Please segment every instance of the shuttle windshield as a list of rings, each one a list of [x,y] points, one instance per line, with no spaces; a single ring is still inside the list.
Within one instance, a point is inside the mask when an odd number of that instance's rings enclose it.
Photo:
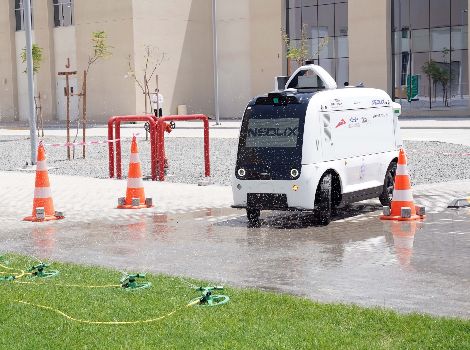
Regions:
[[[286,100],[279,102],[275,99],[275,103],[270,103],[273,99],[264,98],[264,100],[258,100],[256,104],[248,106],[243,119],[240,136],[237,161],[238,166],[253,166],[262,165],[271,168],[284,165],[300,167],[302,155],[303,131],[306,111],[308,103],[301,103],[296,100],[287,102]]]

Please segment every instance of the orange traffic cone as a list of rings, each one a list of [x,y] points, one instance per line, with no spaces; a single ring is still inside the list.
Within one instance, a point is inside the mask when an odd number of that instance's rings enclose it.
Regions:
[[[411,183],[407,167],[407,160],[404,149],[400,149],[397,168],[396,172],[394,188],[390,215],[383,215],[379,218],[382,220],[390,220],[407,221],[423,219],[425,217],[424,213],[421,213],[425,209],[420,207],[420,211],[420,215],[417,215],[417,211],[413,201],[413,196],[411,187]]]
[[[23,219],[25,221],[39,222],[56,220],[64,218],[63,213],[55,212],[50,187],[44,147],[42,143],[40,143],[38,149],[36,171],[35,189],[34,194],[32,215]]]
[[[135,135],[132,140],[131,148],[131,152],[128,176],[127,184],[126,197],[124,198],[119,198],[118,203],[118,209],[135,209],[148,208],[152,207],[152,199],[145,197],[143,182],[142,177],[142,173],[137,144]]]

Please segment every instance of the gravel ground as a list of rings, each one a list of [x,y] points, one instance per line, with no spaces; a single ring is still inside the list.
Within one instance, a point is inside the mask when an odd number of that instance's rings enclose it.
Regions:
[[[407,151],[410,174],[413,184],[434,183],[470,178],[470,147],[453,144],[437,142],[421,142],[409,141],[404,143]],[[190,183],[197,183],[204,175],[203,148],[203,138],[168,138],[165,143],[166,147],[166,154],[169,159],[170,169],[166,179],[171,182]],[[86,161],[80,158],[81,148],[77,148],[76,159],[71,161],[66,161],[66,148],[46,147],[49,167],[55,167],[49,171],[54,174],[73,175],[101,178],[108,178],[108,149],[106,145],[94,145],[88,147],[88,153]],[[211,165],[212,183],[222,185],[230,185],[231,173],[235,163],[237,145],[238,139],[211,139]],[[24,166],[29,159],[29,139],[20,137],[11,137],[1,136],[0,141],[0,170],[8,170],[13,171]],[[139,139],[139,149],[144,175],[150,175],[150,150],[149,143]],[[130,148],[130,138],[122,143],[123,151],[123,175],[127,175],[127,164]],[[46,137],[44,143],[54,143],[65,142],[63,137]],[[95,138],[103,140],[106,138]]]

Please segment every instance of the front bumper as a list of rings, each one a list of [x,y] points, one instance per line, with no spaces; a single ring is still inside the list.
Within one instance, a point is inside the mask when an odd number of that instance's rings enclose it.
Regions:
[[[296,180],[240,180],[233,176],[232,181],[232,188],[234,203],[232,208],[251,208],[271,210],[313,210],[314,206],[317,181],[316,177],[317,173],[314,166],[307,166],[303,165],[300,177]]]

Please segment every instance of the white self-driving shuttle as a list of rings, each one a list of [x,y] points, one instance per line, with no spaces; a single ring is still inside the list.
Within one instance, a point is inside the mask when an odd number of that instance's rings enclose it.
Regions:
[[[259,225],[260,210],[300,210],[313,211],[316,222],[323,225],[329,224],[333,209],[352,202],[378,197],[383,205],[389,205],[393,191],[394,179],[399,148],[403,146],[397,117],[401,114],[401,106],[393,102],[386,92],[376,89],[360,87],[346,87],[339,90],[335,81],[324,69],[316,65],[306,65],[297,69],[287,82],[284,90],[270,93],[253,99],[246,108],[241,125],[236,165],[232,180],[234,208],[245,208],[250,225]]]

